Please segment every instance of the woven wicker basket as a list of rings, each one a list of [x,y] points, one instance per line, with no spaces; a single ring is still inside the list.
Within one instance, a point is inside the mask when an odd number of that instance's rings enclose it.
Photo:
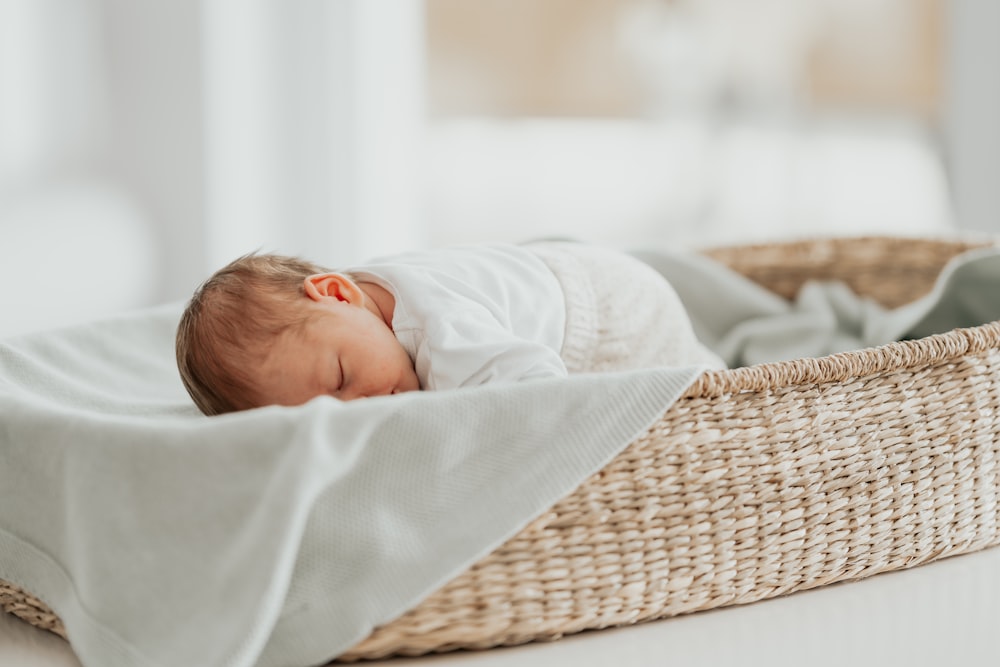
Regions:
[[[491,554],[397,620],[380,628],[342,657],[346,660],[513,644],[757,600],[907,567],[1000,544],[1000,321],[986,325],[860,351],[704,374],[654,425],[598,473]],[[944,264],[956,254],[983,243],[909,239],[859,238],[709,250],[708,254],[782,295],[791,296],[807,278],[844,280],[857,292],[893,307],[926,294]],[[32,624],[63,634],[60,621],[40,601],[0,581],[0,605]]]

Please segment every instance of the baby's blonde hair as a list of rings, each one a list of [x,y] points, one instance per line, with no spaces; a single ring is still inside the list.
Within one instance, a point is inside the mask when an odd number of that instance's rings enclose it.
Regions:
[[[178,367],[184,386],[200,410],[209,416],[254,407],[254,368],[265,359],[270,344],[283,334],[301,327],[310,319],[311,309],[296,307],[296,302],[305,296],[303,281],[310,275],[328,272],[326,268],[298,258],[280,255],[251,253],[238,258],[215,273],[195,291],[180,320],[176,336],[176,355]]]

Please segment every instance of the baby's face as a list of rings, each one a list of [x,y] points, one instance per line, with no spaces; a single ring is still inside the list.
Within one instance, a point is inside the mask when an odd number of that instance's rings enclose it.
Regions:
[[[300,405],[319,395],[328,395],[344,400],[385,395],[420,389],[420,384],[408,355],[384,321],[365,308],[341,302],[326,306],[312,306],[320,311],[301,330],[288,333],[276,342],[260,370],[256,393],[259,405]]]

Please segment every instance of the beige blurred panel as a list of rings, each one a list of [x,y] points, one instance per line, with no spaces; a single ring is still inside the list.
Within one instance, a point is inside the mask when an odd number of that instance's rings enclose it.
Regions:
[[[622,8],[630,4],[629,0],[427,0],[429,111],[434,116],[470,115],[599,116],[634,115],[640,103],[636,77],[619,45],[617,32]]]
[[[809,61],[807,89],[811,101],[815,108],[881,109],[894,112],[912,112],[935,119],[940,113],[942,50],[944,31],[944,0],[856,0],[826,3]]]

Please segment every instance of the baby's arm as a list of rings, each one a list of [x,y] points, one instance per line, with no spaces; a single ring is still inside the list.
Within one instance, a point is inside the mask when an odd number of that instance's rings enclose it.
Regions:
[[[568,373],[558,353],[544,344],[519,338],[488,321],[472,319],[460,319],[440,323],[427,332],[424,345],[418,350],[416,364],[418,375],[427,379],[425,389],[444,389],[498,382],[516,382],[551,377],[566,377]]]

